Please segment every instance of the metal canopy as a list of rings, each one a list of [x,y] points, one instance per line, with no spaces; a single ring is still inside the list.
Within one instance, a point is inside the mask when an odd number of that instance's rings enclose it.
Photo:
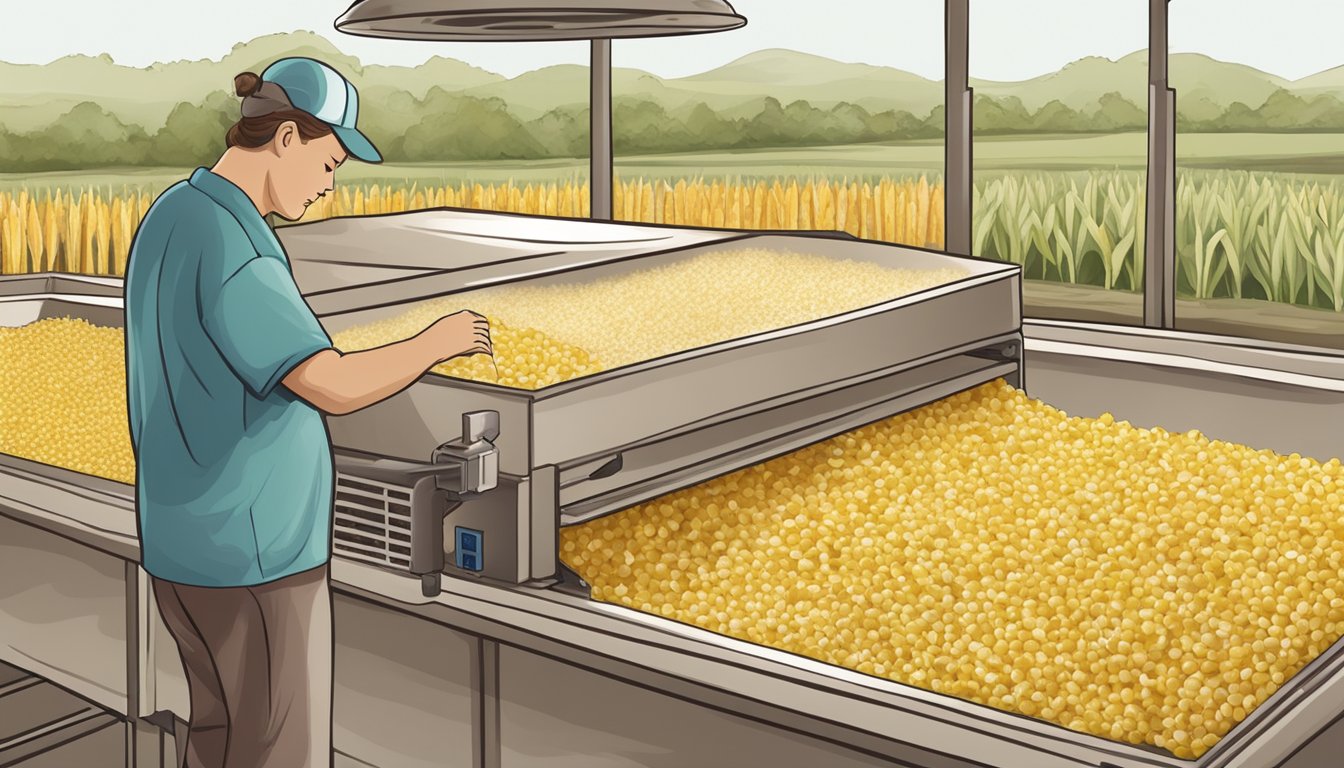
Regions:
[[[724,0],[655,0],[649,3],[632,0],[426,0],[357,0],[334,24],[341,32],[372,37],[445,41],[555,41],[667,36],[715,32],[741,27],[747,22]]]

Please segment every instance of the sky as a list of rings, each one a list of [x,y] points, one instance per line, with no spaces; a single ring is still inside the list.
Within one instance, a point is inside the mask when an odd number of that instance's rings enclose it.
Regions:
[[[304,29],[321,33],[342,50],[368,63],[414,65],[435,54],[457,58],[509,77],[546,65],[588,62],[586,43],[438,43],[360,38],[335,31],[332,24],[349,3],[318,0],[228,0],[224,3],[193,0],[61,0],[57,2],[6,0],[0,34],[0,61],[41,64],[72,53],[110,54],[117,63],[143,68],[153,62],[222,57],[234,44],[266,34]],[[936,80],[943,76],[943,3],[937,0],[737,0],[732,5],[749,20],[747,27],[723,33],[656,39],[614,41],[613,58],[616,66],[640,68],[663,77],[678,77],[711,69],[762,48],[789,48],[845,61],[897,67]],[[1147,0],[971,0],[971,75],[994,80],[1020,80],[1046,74],[1084,56],[1118,58],[1146,47]],[[1344,64],[1337,38],[1344,27],[1344,3],[1321,0],[1280,0],[1273,4],[1243,0],[1170,0],[1172,52],[1201,52],[1222,60],[1243,63],[1292,80]]]

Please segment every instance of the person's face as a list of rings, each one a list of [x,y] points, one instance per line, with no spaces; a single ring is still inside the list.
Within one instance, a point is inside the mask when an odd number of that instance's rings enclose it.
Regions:
[[[302,217],[308,206],[334,188],[334,172],[347,158],[347,152],[333,133],[304,142],[296,125],[287,121],[278,128],[271,147],[279,159],[276,172],[271,173],[270,194],[277,213],[287,220],[293,221]]]

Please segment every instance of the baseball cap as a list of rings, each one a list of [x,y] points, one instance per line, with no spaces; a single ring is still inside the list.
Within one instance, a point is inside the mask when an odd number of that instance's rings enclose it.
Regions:
[[[374,146],[356,127],[358,95],[354,86],[333,68],[317,60],[305,57],[287,57],[273,63],[260,74],[261,85],[257,93],[244,99],[243,112],[244,116],[259,116],[279,109],[292,107],[308,113],[330,126],[347,152],[364,162],[379,163],[383,159]]]

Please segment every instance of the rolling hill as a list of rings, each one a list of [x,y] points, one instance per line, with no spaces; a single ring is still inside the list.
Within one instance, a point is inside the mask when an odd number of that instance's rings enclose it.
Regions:
[[[178,60],[139,68],[117,64],[108,56],[68,56],[44,65],[0,63],[0,127],[19,132],[38,130],[83,101],[93,101],[120,120],[153,131],[161,127],[172,108],[180,102],[200,103],[210,92],[231,92],[233,75],[243,70],[259,71],[270,61],[286,55],[308,55],[331,63],[346,73],[367,96],[398,110],[409,109],[432,88],[479,97],[502,99],[520,120],[535,120],[551,109],[581,106],[587,101],[588,75],[586,66],[554,65],[507,78],[455,59],[435,57],[416,67],[364,64],[321,35],[310,31],[262,36],[236,46],[221,59]],[[943,102],[942,84],[896,68],[844,62],[790,50],[766,48],[693,76],[665,79],[638,69],[617,68],[613,74],[615,96],[650,100],[671,113],[689,110],[700,102],[725,115],[751,112],[767,94],[786,104],[800,99],[827,110],[844,101],[874,113],[895,109],[923,118]],[[1344,66],[1291,82],[1244,65],[1223,62],[1198,54],[1175,54],[1170,64],[1181,113],[1203,119],[1218,115],[1237,101],[1255,110],[1281,87],[1304,97],[1330,92],[1344,96]],[[972,85],[980,95],[1016,99],[1030,112],[1056,101],[1078,112],[1096,112],[1101,95],[1115,91],[1142,109],[1147,99],[1146,51],[1139,51],[1115,61],[1098,57],[1083,58],[1047,75],[1014,83],[973,78]]]
[[[360,88],[381,86],[407,91],[418,99],[434,84],[452,83],[458,89],[503,81],[503,77],[454,59],[435,57],[415,68],[375,65],[363,66],[356,58],[343,53],[327,39],[313,32],[298,32],[265,36],[237,45],[221,59],[180,60],[138,68],[117,64],[106,54],[95,57],[71,55],[41,66],[0,62],[0,123],[15,130],[30,130],[50,122],[79,102],[92,100],[124,121],[153,130],[161,126],[174,105],[182,102],[199,103],[209,91],[232,92],[234,75],[243,71],[259,72],[268,63],[284,56],[309,56],[329,63],[343,71]]]

